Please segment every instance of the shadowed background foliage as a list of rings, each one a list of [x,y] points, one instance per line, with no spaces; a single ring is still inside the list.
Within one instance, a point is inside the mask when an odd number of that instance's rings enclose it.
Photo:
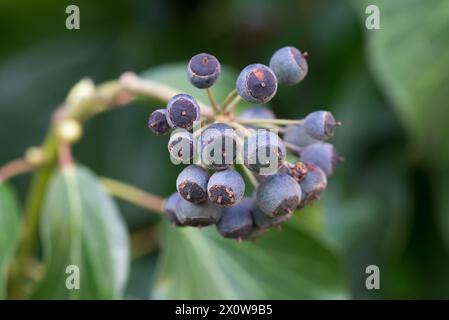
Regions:
[[[251,62],[268,63],[271,54],[280,46],[293,45],[309,53],[309,75],[299,86],[281,88],[271,105],[279,118],[299,118],[314,110],[327,108],[342,124],[332,141],[345,159],[331,179],[320,203],[300,214],[280,233],[273,231],[259,243],[238,245],[217,238],[213,229],[175,231],[160,227],[159,218],[127,203],[117,202],[131,232],[156,225],[135,241],[146,243],[164,233],[163,242],[148,246],[133,260],[124,298],[131,298],[396,298],[449,298],[449,197],[448,146],[449,91],[449,2],[443,0],[303,1],[238,1],[55,1],[7,0],[0,2],[0,164],[22,155],[27,146],[40,144],[47,129],[51,113],[64,99],[71,86],[84,76],[90,77],[97,83],[118,77],[123,71],[132,70],[155,79],[162,79],[179,88],[189,88],[182,63],[154,69],[157,65],[184,62],[197,52],[209,52],[218,57],[223,65],[231,66],[217,90],[222,97],[232,86],[236,72]],[[74,147],[75,159],[98,174],[123,180],[159,195],[167,196],[175,190],[175,179],[181,168],[171,164],[166,149],[167,137],[157,138],[146,130],[146,121],[151,110],[162,105],[156,100],[100,115],[86,123],[84,139]],[[78,4],[81,14],[81,30],[65,30],[65,7],[70,4]],[[365,7],[376,3],[380,8],[381,30],[365,30]],[[381,290],[365,289],[365,268],[372,264],[379,265],[381,273]],[[25,196],[30,176],[20,176],[11,183],[22,201]]]

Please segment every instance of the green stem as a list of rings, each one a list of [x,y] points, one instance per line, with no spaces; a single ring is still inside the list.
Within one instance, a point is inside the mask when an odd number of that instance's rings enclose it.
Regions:
[[[300,120],[280,119],[237,119],[236,121],[240,123],[241,124],[253,124],[257,126],[257,124],[263,124],[282,125],[296,125],[301,124],[305,121],[304,120]]]
[[[223,113],[228,113],[232,111],[242,100],[242,98],[238,95],[234,97],[227,105],[223,106]]]
[[[238,95],[238,93],[236,89],[233,90],[228,94],[223,103],[223,109],[225,109],[230,102]]]
[[[142,190],[138,188],[122,182],[110,178],[102,177],[101,181],[103,185],[110,194],[116,197],[134,204],[141,207],[149,210],[156,213],[164,213],[165,200],[162,198],[149,193]]]
[[[210,102],[214,111],[214,112],[218,112],[220,109],[220,108],[211,89],[212,88],[207,88],[206,91]]]

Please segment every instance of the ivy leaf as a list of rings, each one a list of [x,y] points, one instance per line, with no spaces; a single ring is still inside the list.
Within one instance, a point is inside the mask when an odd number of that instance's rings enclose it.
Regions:
[[[16,196],[10,188],[4,182],[0,182],[0,299],[4,299],[6,296],[7,270],[10,260],[18,243],[20,226],[19,207]]]
[[[355,6],[360,14],[364,14],[364,10],[368,4],[378,5],[380,12],[380,30],[370,30],[366,32],[368,41],[367,51],[370,62],[371,68],[383,90],[391,99],[397,111],[409,133],[418,156],[430,160],[439,165],[445,165],[449,159],[449,127],[446,122],[449,117],[449,109],[446,104],[449,99],[449,74],[446,69],[449,64],[449,42],[447,38],[449,31],[449,2],[436,0],[423,1],[417,0],[379,0],[371,1],[357,2]]]
[[[126,227],[114,202],[105,191],[93,173],[81,166],[72,166],[61,170],[52,178],[44,204],[40,227],[46,271],[34,294],[34,298],[45,299],[112,299],[122,297],[128,274],[129,266],[129,241]],[[66,280],[71,288],[76,287],[76,274],[79,269],[79,289],[67,289]]]

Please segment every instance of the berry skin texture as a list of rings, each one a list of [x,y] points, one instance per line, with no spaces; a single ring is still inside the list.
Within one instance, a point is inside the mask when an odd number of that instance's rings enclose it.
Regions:
[[[271,58],[270,63],[270,68],[272,69],[278,80],[279,84],[289,86],[297,84],[304,79],[307,74],[308,70],[308,65],[306,60],[303,54],[295,47],[288,46],[280,49],[275,52]]]
[[[189,79],[193,86],[202,89],[208,88],[212,86],[217,80],[221,72],[221,66],[217,58],[209,54],[205,53],[201,53],[192,57],[189,62],[187,68],[187,74]]]
[[[306,131],[304,127],[304,125],[300,124],[298,125],[290,125],[286,127],[285,132],[283,138],[285,141],[294,145],[302,148],[319,141],[319,140],[312,138]]]
[[[340,158],[336,152],[335,148],[332,144],[324,142],[317,142],[310,145],[303,149],[300,157],[301,161],[306,163],[310,162],[316,165],[322,169],[326,174],[328,176],[332,175]]]
[[[210,203],[195,204],[185,200],[181,197],[178,202],[176,209],[176,216],[180,223],[184,225],[196,227],[200,227],[207,226],[212,224],[216,224],[219,220],[221,216],[221,210]]]
[[[200,108],[196,100],[191,96],[187,94],[178,94],[171,98],[167,105],[167,120],[170,126],[174,128],[182,128],[188,130],[192,129],[195,121],[199,121],[200,117]]]
[[[301,206],[304,206],[319,198],[320,193],[327,187],[327,177],[321,168],[317,166],[312,163],[307,163],[306,165],[308,170],[307,174],[304,179],[300,182],[300,186],[302,191],[303,198],[302,196]]]
[[[277,80],[275,75],[269,67],[261,64],[252,64],[244,68],[241,72],[236,83],[236,87],[239,95],[246,101],[254,103],[265,103],[271,100],[277,92]]]
[[[172,134],[169,140],[168,145],[168,150],[170,154],[172,161],[175,162],[190,163],[190,160],[194,157],[195,149],[194,137],[191,133],[185,130],[178,130]]]
[[[244,198],[241,202],[234,206],[227,208],[222,209],[222,215],[217,225],[217,229],[222,236],[226,238],[238,238],[242,239],[248,235],[252,231],[253,227],[253,222],[251,210],[252,209],[254,200],[249,198]]]
[[[293,213],[291,213],[284,215],[274,217],[266,215],[257,205],[255,206],[254,206],[252,211],[252,215],[254,222],[255,225],[262,230],[266,230],[269,228],[275,227],[286,221],[291,217]]]
[[[227,169],[227,170],[215,172],[210,178],[207,187],[209,199],[211,202],[219,206],[224,207],[232,206],[240,202],[244,196],[245,186],[244,180],[238,172],[233,170]]]
[[[207,185],[209,178],[207,171],[201,167],[196,165],[190,165],[183,169],[179,175],[178,175],[176,183],[178,192],[184,199],[193,203],[201,203],[207,201]]]
[[[202,163],[210,169],[219,170],[227,169],[235,162],[239,149],[238,137],[234,129],[232,129],[229,125],[222,123],[216,123],[209,126],[202,132],[198,142],[198,149]]]
[[[167,121],[166,114],[166,110],[164,109],[158,109],[154,111],[153,111],[150,116],[148,120],[148,127],[154,134],[158,135],[162,135],[166,134],[170,132],[171,128]]]
[[[297,208],[300,203],[302,194],[299,184],[289,175],[281,173],[282,174],[276,174],[268,177],[263,180],[258,187],[256,195],[258,207],[268,216],[275,217],[290,214]]]
[[[327,111],[317,111],[311,113],[305,118],[304,123],[304,128],[307,134],[313,138],[320,140],[326,140],[332,137],[333,135],[334,128],[340,125],[335,119],[331,113]]]
[[[259,130],[247,138],[244,143],[244,152],[243,159],[246,167],[257,174],[264,175],[274,174],[283,163],[286,157],[286,149],[284,144],[280,138],[273,132],[266,130]]]
[[[266,107],[262,106],[255,106],[247,109],[242,112],[238,117],[240,119],[275,119],[276,117],[273,111],[270,109]]]
[[[166,200],[164,208],[164,214],[166,218],[170,221],[173,226],[183,226],[179,221],[177,217],[176,216],[176,209],[178,202],[181,198],[181,197],[178,192],[175,192]]]

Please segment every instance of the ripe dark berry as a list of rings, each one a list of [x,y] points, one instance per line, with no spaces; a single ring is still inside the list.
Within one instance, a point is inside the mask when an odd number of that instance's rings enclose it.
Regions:
[[[234,205],[238,203],[243,198],[245,189],[245,184],[243,179],[238,172],[233,170],[227,169],[227,170],[216,172],[210,177],[207,188],[210,201],[219,206],[225,207]]]
[[[179,162],[187,164],[194,157],[195,147],[194,139],[193,135],[189,132],[185,130],[178,130],[172,134],[169,140],[168,144],[168,148],[171,158],[172,162],[176,163]]]
[[[255,206],[254,206],[252,211],[252,215],[254,222],[255,225],[262,230],[265,230],[269,228],[275,227],[288,220],[292,215],[292,213],[287,214],[279,216],[274,217],[266,215],[257,205]]]
[[[220,234],[221,234],[226,238],[239,238],[241,239],[246,236],[252,231],[253,225],[253,221],[251,212],[253,205],[254,200],[249,198],[244,198],[241,202],[234,206],[227,208],[222,209],[222,215],[217,225],[217,228]]]
[[[245,140],[244,147],[244,153],[243,158],[245,166],[252,171],[261,175],[267,175],[275,173],[285,160],[286,156],[286,148],[279,136],[272,132],[267,130],[258,130],[257,132],[251,135]]]
[[[302,191],[302,197],[301,206],[304,206],[315,200],[319,199],[320,193],[326,188],[327,184],[327,179],[326,175],[321,168],[317,166],[312,163],[307,163],[307,168],[308,172],[304,179],[300,182],[300,186]]]
[[[269,67],[261,64],[253,64],[244,68],[241,72],[237,80],[236,87],[239,94],[246,101],[254,103],[265,103],[271,100],[277,92],[277,80],[275,75]]]
[[[303,124],[300,124],[296,125],[289,125],[286,129],[283,138],[285,141],[294,145],[302,148],[307,146],[318,141],[320,140],[318,140],[313,138],[306,132]]]
[[[255,106],[247,109],[242,112],[238,117],[240,119],[275,119],[276,117],[273,111],[270,109],[266,107],[262,106]]]
[[[200,109],[196,100],[192,96],[185,94],[179,94],[171,98],[167,105],[167,120],[170,126],[176,128],[182,128],[188,130],[192,129],[194,122],[200,120]]]
[[[203,89],[211,87],[215,83],[219,76],[221,71],[221,67],[219,62],[216,57],[206,53],[201,53],[192,57],[188,64],[187,69],[188,78],[193,85],[198,88]]]
[[[270,63],[270,68],[272,69],[278,80],[279,84],[286,85],[294,85],[298,83],[303,80],[306,75],[308,71],[308,65],[306,60],[303,54],[297,49],[293,47],[288,46],[280,49],[275,52],[271,58]]]
[[[334,128],[338,126],[339,124],[334,118],[330,112],[326,111],[318,111],[310,113],[305,119],[304,122],[304,128],[308,135],[315,139],[322,140],[326,140],[333,136],[333,132]]]
[[[301,161],[306,163],[310,162],[316,165],[322,169],[326,174],[328,176],[332,175],[335,170],[337,164],[340,159],[333,145],[325,142],[317,142],[310,145],[303,149],[300,157]]]
[[[206,226],[217,223],[220,218],[221,214],[221,210],[210,203],[195,204],[191,202],[187,201],[181,197],[178,202],[176,209],[176,216],[181,224],[189,226],[200,227]]]
[[[195,203],[201,203],[207,201],[207,185],[209,178],[207,171],[201,167],[196,165],[190,165],[183,169],[178,176],[176,183],[179,194],[186,200]]]
[[[178,192],[175,192],[166,200],[164,209],[164,213],[167,219],[175,226],[182,226],[182,224],[181,224],[176,216],[176,209],[178,202],[181,197]]]
[[[266,177],[260,184],[257,189],[257,193],[256,194],[258,207],[267,215],[273,217],[289,214],[294,211],[301,201],[301,189],[298,183],[290,176],[286,174],[274,174],[274,175]]]
[[[163,135],[168,133],[171,129],[167,121],[166,114],[166,110],[164,109],[158,109],[154,111],[153,111],[148,120],[148,127],[151,131],[157,135]]]
[[[209,168],[217,170],[223,170],[234,164],[239,150],[238,137],[234,129],[223,123],[216,123],[209,126],[202,132],[198,142],[198,151],[200,154],[202,164],[203,164]]]

